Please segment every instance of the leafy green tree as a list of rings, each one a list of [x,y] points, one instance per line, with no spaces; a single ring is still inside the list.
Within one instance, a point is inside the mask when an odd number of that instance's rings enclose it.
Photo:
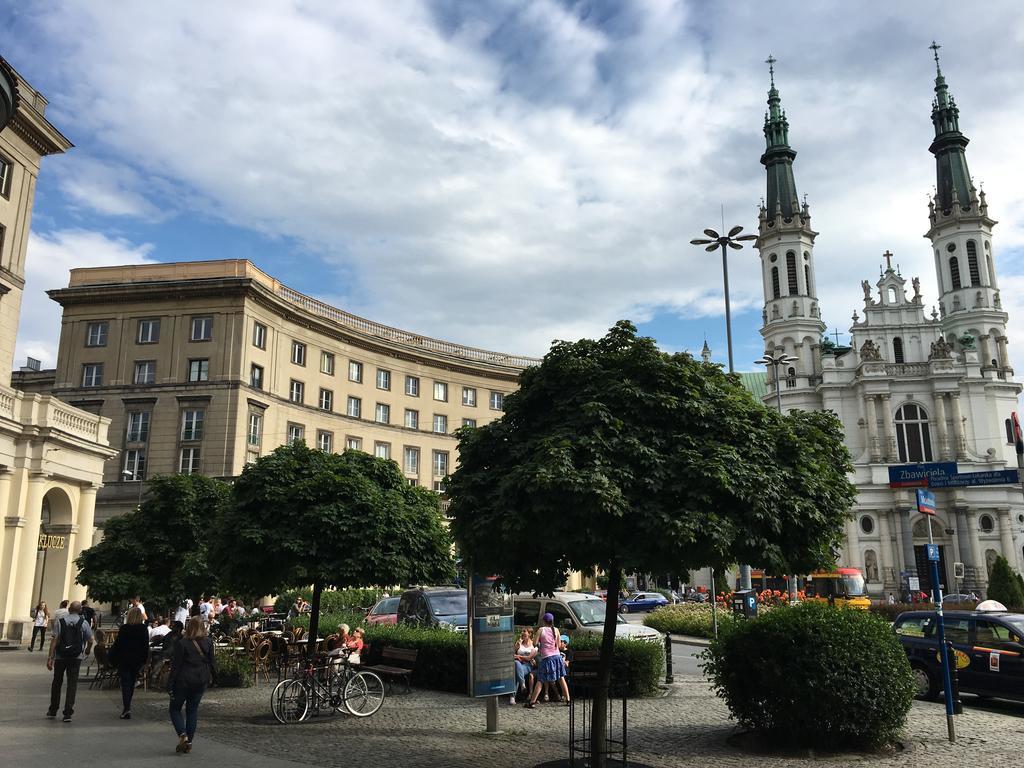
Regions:
[[[989,578],[987,593],[988,598],[999,602],[1008,607],[1014,608],[1024,606],[1024,593],[1019,582],[1020,576],[1016,574],[1005,557],[999,555],[994,562]]]
[[[310,584],[313,588],[310,636],[317,636],[321,593],[325,587],[346,588],[446,580],[453,576],[450,535],[444,524],[437,494],[423,488],[409,486],[396,463],[351,450],[338,454],[313,450],[300,441],[280,448],[246,467],[233,486],[233,501],[217,525],[220,533],[212,547],[211,559],[229,588],[260,594],[277,593]]]
[[[103,601],[117,601],[139,594],[152,606],[172,608],[188,596],[195,600],[218,587],[218,575],[210,566],[207,554],[207,543],[219,534],[213,523],[229,499],[231,486],[221,481],[197,474],[157,476],[150,480],[146,498],[137,510],[111,519],[105,524],[103,540],[81,553],[76,561],[79,571],[77,582],[88,587],[91,597]]]
[[[570,570],[607,574],[608,606],[601,648],[599,683],[608,686],[622,572],[660,572],[746,562],[780,573],[798,572],[833,563],[855,492],[846,475],[852,469],[839,422],[833,414],[796,412],[784,417],[756,402],[736,378],[687,354],[666,355],[623,320],[602,339],[555,343],[540,365],[524,370],[518,392],[506,397],[503,417],[487,425],[459,432],[460,464],[448,483],[453,532],[461,551],[477,572],[498,573],[510,589],[549,592],[562,586]],[[594,755],[604,750],[608,699],[599,696],[594,702],[592,724]]]

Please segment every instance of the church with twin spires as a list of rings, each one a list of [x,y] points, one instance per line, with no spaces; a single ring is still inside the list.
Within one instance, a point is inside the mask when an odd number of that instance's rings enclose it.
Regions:
[[[762,334],[767,354],[789,356],[795,360],[778,369],[779,398],[772,369],[768,370],[765,404],[774,407],[780,399],[782,410],[831,410],[841,418],[855,469],[853,480],[859,493],[838,565],[861,569],[872,596],[900,595],[917,579],[925,591],[931,583],[925,552],[929,522],[941,553],[940,571],[945,593],[985,591],[992,563],[1002,554],[1018,572],[1024,567],[1024,502],[1020,485],[973,486],[936,490],[937,514],[931,520],[917,512],[915,488],[890,488],[888,467],[901,464],[955,462],[958,474],[1017,468],[1011,420],[1021,389],[1008,359],[1007,315],[1001,305],[992,232],[996,222],[990,216],[984,191],[976,189],[967,167],[967,137],[961,132],[958,109],[941,70],[934,42],[936,72],[932,110],[936,187],[928,205],[925,236],[931,244],[939,293],[934,306],[927,306],[917,277],[907,282],[887,251],[879,279],[862,281],[863,305],[853,312],[849,347],[826,342],[816,286],[815,239],[809,204],[798,198],[788,123],[774,79],[773,60],[764,129],[766,148],[760,160],[767,172],[767,194],[759,212],[758,242],[764,293]],[[964,579],[955,579],[954,563],[964,564]]]

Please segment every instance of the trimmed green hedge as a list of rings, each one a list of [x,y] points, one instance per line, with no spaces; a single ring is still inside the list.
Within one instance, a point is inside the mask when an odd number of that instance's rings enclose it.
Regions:
[[[708,638],[713,636],[712,608],[710,603],[684,603],[684,604],[664,606],[647,614],[644,619],[644,624],[661,632]],[[718,608],[718,624],[720,630],[735,621],[730,611]],[[762,605],[759,610],[764,610]]]
[[[377,588],[358,588],[337,590],[324,590],[321,594],[321,613],[341,613],[362,612],[371,608],[384,594],[385,590]],[[297,597],[301,596],[308,602],[312,602],[312,590],[307,588],[285,592],[276,598],[274,607],[276,613],[287,613]]]
[[[467,690],[468,664],[468,638],[466,634],[441,629],[388,625],[366,625],[360,614],[332,614],[320,616],[321,636],[325,637],[334,631],[339,623],[347,623],[353,628],[363,625],[369,649],[362,654],[362,663],[379,664],[384,646],[412,649],[420,651],[411,680],[414,686],[435,690],[463,693]],[[630,696],[644,696],[656,691],[664,669],[664,649],[661,644],[635,640],[618,639],[615,646],[616,657],[624,659],[631,669]],[[573,648],[596,650],[600,645],[600,635],[585,633],[576,633],[573,638]],[[301,616],[292,622],[298,626],[308,627],[308,616]]]
[[[916,691],[906,653],[885,619],[861,610],[831,607],[816,601],[777,609],[750,621],[736,622],[705,651],[705,666],[718,696],[724,699],[740,726],[757,731],[771,741],[788,747],[817,748],[829,750],[876,748],[892,743],[902,730]]]
[[[248,654],[233,653],[219,649],[215,649],[215,662],[217,670],[216,686],[221,688],[238,687],[248,687],[252,685],[253,679],[253,660]]]
[[[909,611],[924,611],[933,610],[933,602],[921,602],[920,603],[872,604],[868,610],[873,614],[883,617],[890,622],[894,622],[899,615]],[[977,603],[944,603],[943,607],[944,611],[955,610],[974,610]]]

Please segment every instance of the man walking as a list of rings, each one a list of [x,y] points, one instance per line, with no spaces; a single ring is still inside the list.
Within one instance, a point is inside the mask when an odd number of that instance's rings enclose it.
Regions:
[[[63,712],[63,723],[71,722],[74,709],[79,674],[82,662],[91,650],[93,643],[93,632],[87,621],[81,616],[82,603],[75,601],[68,606],[68,615],[57,620],[54,625],[46,668],[54,672],[51,690],[51,698],[47,717],[54,718],[60,705],[61,691],[65,674],[67,677],[67,687]]]

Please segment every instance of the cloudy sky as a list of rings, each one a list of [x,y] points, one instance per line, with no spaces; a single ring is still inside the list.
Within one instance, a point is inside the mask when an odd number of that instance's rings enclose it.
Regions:
[[[459,343],[541,356],[552,339],[598,335],[618,318],[631,318],[667,348],[698,350],[706,337],[720,360],[725,354],[720,264],[687,241],[722,221],[753,229],[765,179],[760,163],[769,53],[777,57],[777,82],[790,120],[798,191],[808,196],[818,237],[815,254],[823,319],[845,339],[852,312],[863,304],[859,280],[877,277],[882,251],[893,250],[905,276],[920,275],[927,304],[935,298],[935,276],[926,240],[926,194],[934,182],[930,114],[934,66],[928,46],[934,37],[942,44],[943,70],[961,109],[971,171],[987,192],[991,214],[1000,221],[994,244],[1004,304],[1011,313],[1011,350],[1024,370],[1024,145],[1019,134],[1024,121],[1024,17],[1017,1],[990,2],[967,13],[962,2],[843,3],[751,2],[436,0],[128,3],[54,2],[0,3],[3,55],[51,100],[47,115],[77,146],[65,156],[46,159],[38,191],[19,353],[54,363],[60,314],[42,291],[66,284],[70,266],[244,257],[298,290],[375,320]],[[737,368],[749,371],[760,352],[761,273],[754,253],[743,250],[730,259]]]

